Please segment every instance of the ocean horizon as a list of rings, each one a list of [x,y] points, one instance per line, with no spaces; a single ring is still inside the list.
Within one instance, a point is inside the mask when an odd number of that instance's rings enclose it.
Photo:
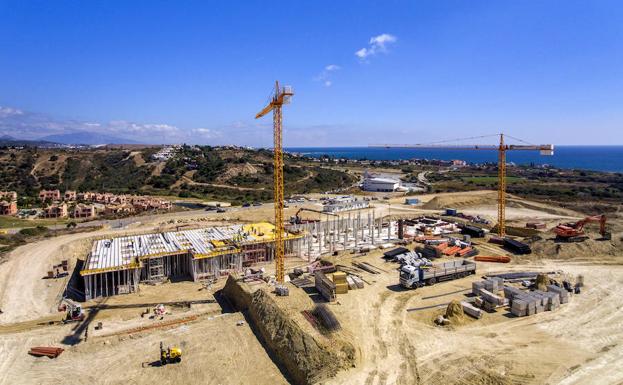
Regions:
[[[541,156],[538,151],[507,151],[507,161],[520,165],[550,165],[558,168],[587,170],[607,172],[623,172],[623,145],[589,145],[585,146],[571,145],[560,145],[555,147],[554,156]],[[441,160],[463,160],[469,163],[493,163],[497,162],[498,155],[497,151],[479,151],[447,149],[427,149],[360,147],[286,147],[286,151],[316,158],[326,156],[349,159],[386,160],[432,159]]]

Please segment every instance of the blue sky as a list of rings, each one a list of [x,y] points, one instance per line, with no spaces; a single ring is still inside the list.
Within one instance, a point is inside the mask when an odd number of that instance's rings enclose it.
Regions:
[[[275,80],[294,86],[293,103],[285,108],[285,146],[351,146],[373,143],[413,143],[505,132],[533,143],[576,144],[623,144],[623,3],[619,1],[294,1],[277,3],[262,1],[0,1],[0,134],[32,138],[58,133],[88,130],[152,143],[183,142],[269,146],[272,139],[270,117],[256,122],[253,115],[262,108]]]

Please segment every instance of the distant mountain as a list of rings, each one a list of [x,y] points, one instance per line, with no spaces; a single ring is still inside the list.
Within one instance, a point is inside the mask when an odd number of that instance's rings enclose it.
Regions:
[[[61,146],[57,143],[51,141],[39,140],[34,140],[18,139],[8,135],[2,135],[0,138],[0,146],[25,147],[36,147],[53,148]]]
[[[64,134],[59,134],[51,135],[41,138],[41,140],[49,141],[64,144],[73,144],[75,145],[80,144],[87,145],[110,144],[138,144],[139,142],[132,140],[93,132],[82,131],[76,132]]]

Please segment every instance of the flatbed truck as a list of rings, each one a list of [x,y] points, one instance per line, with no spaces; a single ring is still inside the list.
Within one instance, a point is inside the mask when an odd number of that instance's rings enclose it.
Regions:
[[[458,260],[442,263],[434,264],[431,266],[417,266],[405,265],[400,268],[400,285],[406,288],[413,289],[427,285],[433,285],[438,282],[452,280],[465,277],[476,273],[476,263],[471,261],[463,260]]]

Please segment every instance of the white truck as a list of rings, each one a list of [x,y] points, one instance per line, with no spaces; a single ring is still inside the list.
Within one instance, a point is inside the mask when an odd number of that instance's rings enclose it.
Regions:
[[[425,285],[432,285],[438,282],[462,278],[476,273],[476,265],[474,262],[461,259],[459,260],[436,264],[429,266],[419,266],[405,265],[400,268],[400,285],[406,288],[414,288],[421,287]]]

